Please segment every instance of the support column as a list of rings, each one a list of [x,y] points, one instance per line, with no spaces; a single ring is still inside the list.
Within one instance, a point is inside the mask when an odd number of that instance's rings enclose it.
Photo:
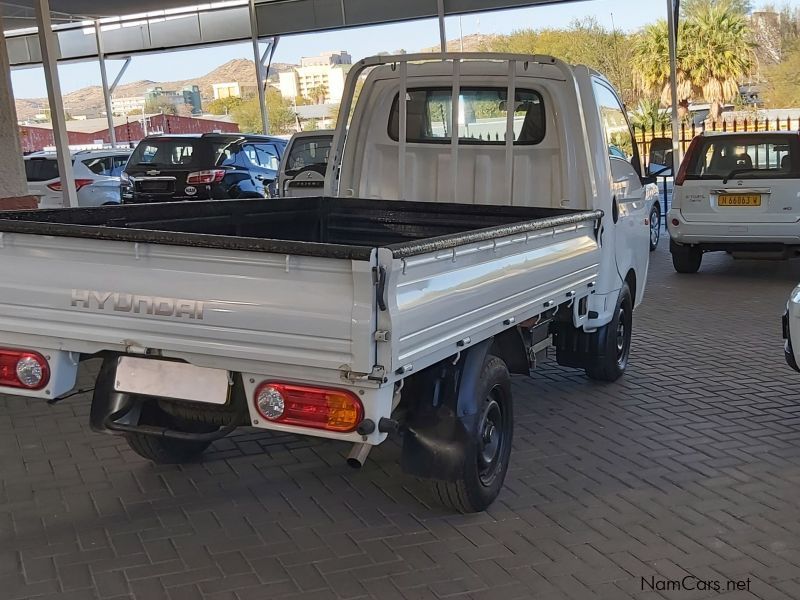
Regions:
[[[116,148],[117,144],[112,110],[111,95],[108,84],[108,80],[102,36],[102,32],[100,22],[96,20],[95,25],[96,43],[101,77],[101,81],[109,131],[109,140],[113,148]]]
[[[447,41],[446,37],[445,14],[444,0],[437,0],[438,25],[440,37],[440,50],[442,54],[447,53]]]
[[[49,102],[52,128],[57,154],[57,159],[65,206],[76,207],[78,203],[66,126],[66,122],[58,70],[58,49],[56,37],[53,31],[50,13],[49,0],[36,0],[35,4],[38,33]]]
[[[259,37],[256,12],[255,7],[255,0],[250,0],[249,5],[249,11],[252,41],[258,88],[258,97],[260,106],[263,134],[269,134],[269,126],[268,113],[266,105],[266,97],[265,82],[266,76],[264,72],[259,44]]]
[[[677,74],[677,21],[679,4],[679,0],[667,0],[667,21],[668,25],[670,82],[672,131],[673,149],[673,173],[677,173],[678,167],[681,160],[681,150],[679,141],[680,129],[678,111]]]
[[[0,199],[21,197],[27,194],[27,184],[23,160],[13,93],[11,79],[9,59],[5,38],[3,34],[3,21],[0,13]]]

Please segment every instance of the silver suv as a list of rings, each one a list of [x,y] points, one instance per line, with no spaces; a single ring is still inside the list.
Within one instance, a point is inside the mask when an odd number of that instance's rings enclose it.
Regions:
[[[120,176],[131,153],[132,149],[81,150],[72,154],[74,175],[79,207],[89,207],[120,203]],[[29,193],[39,198],[39,208],[60,208],[64,206],[61,181],[55,152],[37,152],[24,157]]]

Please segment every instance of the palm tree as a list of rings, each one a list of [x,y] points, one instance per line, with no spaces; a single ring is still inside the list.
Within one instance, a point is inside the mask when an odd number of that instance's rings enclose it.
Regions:
[[[666,20],[660,20],[646,26],[635,38],[633,48],[633,61],[637,88],[649,95],[658,95],[664,105],[669,106],[671,102],[669,56],[669,41],[668,26]],[[684,36],[679,36],[679,44],[677,51],[678,112],[682,119],[688,112],[688,106],[696,91],[685,69],[686,57],[686,40]]]
[[[703,98],[710,104],[710,116],[714,121],[720,117],[722,103],[736,99],[739,93],[739,83],[754,66],[754,53],[747,22],[743,14],[732,9],[728,2],[710,3],[705,9],[693,12],[682,34],[694,40],[692,51],[686,56],[687,68],[695,85],[701,88]]]
[[[738,84],[754,66],[753,48],[745,16],[728,1],[703,3],[688,13],[680,31],[677,53],[677,68],[678,108],[679,116],[686,117],[690,100],[703,99],[711,105],[710,116],[714,121],[720,117],[722,103],[734,100],[738,94]],[[669,79],[669,58],[667,22],[662,20],[647,26],[638,34],[634,44],[634,66],[638,76],[637,86],[643,91],[652,94],[660,94],[662,103],[669,106],[671,102]]]
[[[635,110],[630,113],[630,120],[631,124],[634,128],[646,131],[651,131],[661,129],[669,129],[671,120],[669,112],[661,108],[659,99],[652,97],[642,97]]]

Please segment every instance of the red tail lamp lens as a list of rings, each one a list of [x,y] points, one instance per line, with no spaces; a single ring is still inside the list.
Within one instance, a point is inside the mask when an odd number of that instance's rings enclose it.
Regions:
[[[264,382],[256,389],[254,403],[259,413],[266,419],[272,422],[338,432],[353,432],[363,419],[364,410],[362,403],[356,395],[350,391],[273,382]]]
[[[206,170],[188,173],[186,183],[188,184],[208,184],[220,182],[224,178],[226,171],[223,169],[214,169],[210,170]]]
[[[36,390],[42,389],[47,385],[50,376],[49,367],[46,359],[39,353],[22,350],[0,349],[0,386]]]
[[[673,226],[677,226],[676,227],[680,225],[680,221],[676,218],[673,218],[671,221]]]

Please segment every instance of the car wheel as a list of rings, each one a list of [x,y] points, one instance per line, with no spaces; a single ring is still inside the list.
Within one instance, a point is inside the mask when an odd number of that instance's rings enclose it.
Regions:
[[[629,286],[625,282],[620,292],[615,309],[615,314],[612,321],[598,330],[598,347],[600,354],[592,365],[585,370],[588,378],[600,381],[613,382],[620,378],[625,372],[630,354],[632,329],[633,300]]]
[[[661,220],[660,209],[658,203],[655,203],[651,210],[649,218],[650,228],[650,251],[654,251],[656,249],[660,239],[661,227]]]
[[[703,253],[701,249],[693,246],[683,246],[671,243],[670,248],[674,269],[679,273],[686,274],[691,274],[695,273],[699,270],[702,260]]]
[[[434,494],[441,504],[463,513],[478,512],[487,509],[500,492],[508,469],[513,433],[513,409],[510,377],[506,364],[497,356],[487,355],[480,376],[473,391],[482,401],[479,411],[470,431],[470,440],[459,459],[461,463],[458,471],[451,480],[435,480],[431,482]]]

